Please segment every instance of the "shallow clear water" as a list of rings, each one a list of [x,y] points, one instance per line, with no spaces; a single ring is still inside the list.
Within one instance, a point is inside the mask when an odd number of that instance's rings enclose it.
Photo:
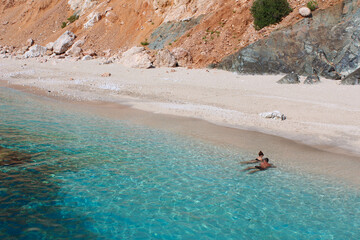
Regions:
[[[133,124],[126,121],[109,119],[84,113],[77,113],[52,100],[41,98],[0,87],[0,146],[13,150],[33,154],[32,162],[11,166],[0,166],[0,239],[236,239],[360,239],[360,192],[305,173],[288,173],[280,168],[249,175],[240,170],[245,167],[237,162],[254,157],[244,154],[242,150],[219,146],[163,131]]]

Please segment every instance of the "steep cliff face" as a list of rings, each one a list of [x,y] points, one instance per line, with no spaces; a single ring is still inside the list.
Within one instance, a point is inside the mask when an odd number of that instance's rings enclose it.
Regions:
[[[214,65],[219,68],[245,73],[276,73],[283,72],[288,73],[293,71],[300,74],[312,74],[314,69],[321,75],[328,78],[339,79],[340,77],[339,73],[345,75],[360,67],[360,4],[360,0],[347,0],[343,2],[325,10],[316,12],[312,18],[304,19],[292,26],[276,31],[272,32],[268,38],[263,39],[248,46],[234,54],[225,58],[221,63]]]
[[[180,47],[191,53],[194,67],[204,67],[210,64],[218,62],[225,57],[261,39],[265,38],[274,30],[292,25],[302,19],[298,13],[298,9],[306,4],[307,0],[288,0],[294,11],[279,24],[265,28],[260,31],[255,31],[250,10],[253,0],[140,0],[126,1],[104,0],[1,0],[0,11],[0,45],[9,45],[19,48],[25,45],[28,38],[34,39],[36,43],[44,46],[48,43],[56,39],[67,30],[74,32],[78,39],[85,38],[84,50],[91,49],[99,55],[103,55],[104,51],[115,54],[133,46],[140,46],[142,42],[149,42],[152,49],[166,48],[170,49]],[[342,1],[338,0],[321,1],[318,3],[321,10]],[[80,18],[62,28],[63,22],[68,22],[67,18],[75,14]]]

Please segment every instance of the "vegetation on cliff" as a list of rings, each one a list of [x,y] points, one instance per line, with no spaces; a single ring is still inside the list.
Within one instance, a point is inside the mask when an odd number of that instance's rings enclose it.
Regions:
[[[254,18],[254,24],[256,29],[259,30],[269,25],[277,23],[281,21],[283,17],[287,16],[292,10],[287,0],[255,0],[251,8],[251,12]]]

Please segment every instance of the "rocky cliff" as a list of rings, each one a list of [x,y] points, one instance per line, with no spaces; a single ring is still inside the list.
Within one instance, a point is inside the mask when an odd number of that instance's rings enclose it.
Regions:
[[[181,48],[190,53],[192,61],[187,64],[196,67],[204,67],[210,64],[215,63],[249,45],[269,36],[271,32],[294,24],[302,20],[304,25],[317,20],[304,20],[298,13],[299,8],[305,5],[308,0],[288,0],[294,11],[280,23],[266,28],[259,31],[255,31],[250,10],[253,0],[140,0],[126,1],[104,0],[1,0],[0,11],[0,46],[10,46],[15,52],[25,46],[27,39],[32,38],[36,44],[43,46],[54,41],[67,30],[72,32],[80,39],[85,40],[81,48],[85,51],[92,50],[97,56],[116,55],[134,46],[148,45],[148,49],[158,49],[165,48],[170,50]],[[341,0],[331,0],[327,1],[319,0],[319,9],[327,9]],[[334,56],[325,51],[330,59]],[[335,21],[341,20],[341,13]],[[310,51],[310,47],[306,47],[307,51]]]
[[[360,61],[359,57],[360,53],[360,0],[346,0],[329,8],[315,12],[311,18],[305,18],[293,25],[272,32],[268,37],[258,41],[225,58],[218,64],[211,65],[214,67],[244,73],[286,73],[295,72],[299,74],[311,75],[314,70],[324,77],[335,79],[340,79],[342,75],[346,75],[360,67]]]

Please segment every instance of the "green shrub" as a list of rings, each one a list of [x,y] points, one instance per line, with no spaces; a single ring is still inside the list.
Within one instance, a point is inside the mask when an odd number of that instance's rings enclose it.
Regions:
[[[74,14],[67,19],[70,23],[72,23],[78,19],[79,19],[79,15],[75,14]]]
[[[62,22],[61,28],[65,28],[67,25],[67,23],[66,22]]]
[[[142,47],[143,46],[145,46],[149,45],[149,42],[147,40],[147,38],[145,41],[141,42]]]
[[[251,12],[253,17],[254,17],[254,21],[255,29],[259,30],[263,28],[264,27],[280,22],[282,18],[286,16],[292,11],[287,0],[255,0],[251,8]]]
[[[312,11],[316,10],[317,7],[318,9],[318,5],[317,1],[313,0],[312,0],[307,3],[307,7]]]

